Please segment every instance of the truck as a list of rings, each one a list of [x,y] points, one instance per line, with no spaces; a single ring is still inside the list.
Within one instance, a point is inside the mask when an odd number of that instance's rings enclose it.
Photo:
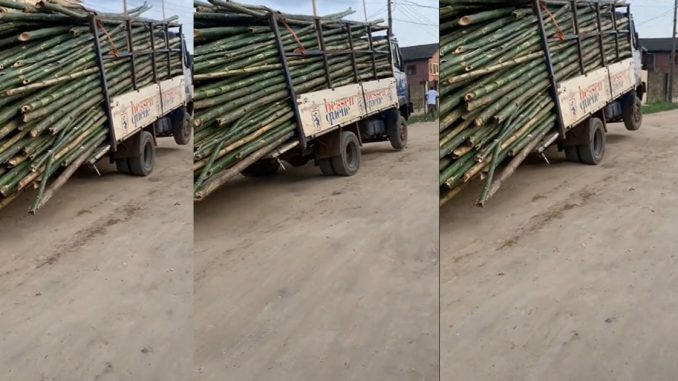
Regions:
[[[542,37],[545,56],[553,91],[552,95],[557,109],[557,132],[546,136],[543,143],[536,148],[536,152],[543,156],[546,149],[556,142],[560,151],[564,151],[568,160],[596,166],[603,161],[606,145],[607,123],[623,122],[628,131],[638,131],[642,124],[642,100],[647,90],[647,85],[642,80],[641,73],[643,69],[642,50],[634,23],[629,4],[614,2],[604,2],[612,7],[612,17],[615,21],[623,17],[628,18],[628,30],[614,29],[615,36],[627,36],[632,50],[631,57],[615,63],[606,62],[602,41],[599,45],[602,67],[592,71],[585,71],[582,48],[578,49],[578,58],[580,65],[580,75],[560,82],[554,73],[549,44],[546,39],[545,26],[546,16],[540,6],[534,7],[539,20],[539,29]],[[580,43],[587,35],[579,32],[580,28],[579,21],[573,12],[572,22],[575,33],[567,35],[565,39]],[[596,30],[588,33],[602,37],[607,31]],[[620,46],[616,43],[616,57],[620,57]],[[582,4],[596,4],[590,1],[578,1]],[[600,21],[600,8],[598,4],[597,16]]]
[[[597,0],[573,0],[553,1],[533,0],[524,2],[498,2],[483,3],[467,8],[441,3],[441,102],[439,170],[440,206],[449,202],[476,179],[485,182],[476,204],[482,207],[531,153],[539,154],[549,163],[544,151],[555,145],[569,160],[594,165],[602,162],[605,152],[607,126],[608,122],[624,122],[628,130],[637,131],[642,125],[641,100],[647,89],[641,78],[642,55],[629,4],[619,1]]]
[[[104,105],[109,129],[109,143],[100,149],[89,163],[93,165],[107,154],[120,173],[142,176],[147,176],[152,173],[155,164],[157,139],[172,137],[177,144],[186,145],[191,142],[192,126],[189,120],[192,113],[192,96],[193,92],[190,55],[187,50],[182,25],[168,21],[160,21],[124,16],[107,16],[107,20],[114,18],[125,24],[125,31],[127,35],[127,49],[119,51],[113,56],[105,56],[101,55],[102,34],[99,27],[99,16],[91,12],[88,18],[96,52],[101,84],[106,101]],[[134,90],[114,97],[109,96],[106,64],[108,60],[128,60]],[[144,25],[152,36],[161,37],[164,43],[160,46],[153,44],[150,49],[136,49],[132,29]],[[152,62],[153,84],[138,87],[136,75],[136,60],[144,56],[151,56]],[[172,71],[172,60],[180,57],[181,71]],[[171,46],[170,37],[180,38],[180,46]]]
[[[402,56],[397,41],[389,27],[386,31],[386,36],[373,36],[373,27],[370,23],[359,26],[367,29],[368,51],[374,62],[375,50],[372,43],[381,39],[387,39],[390,60],[393,76],[388,78],[362,80],[358,77],[353,49],[342,53],[352,55],[355,78],[355,84],[334,87],[326,65],[327,89],[303,94],[296,94],[288,68],[288,58],[301,54],[308,56],[321,56],[326,62],[329,55],[337,54],[323,49],[298,53],[285,53],[280,39],[279,14],[270,13],[270,23],[280,47],[280,57],[290,93],[297,126],[297,139],[260,159],[241,171],[244,176],[269,176],[277,173],[280,168],[284,168],[282,160],[294,166],[303,166],[312,160],[325,176],[352,176],[358,172],[361,161],[361,148],[364,144],[389,141],[395,151],[406,148],[408,136],[407,122],[414,108],[409,99],[409,94]],[[353,47],[352,33],[357,23],[345,22],[346,40]],[[316,18],[316,34],[322,48],[322,23]],[[377,78],[377,67],[373,64],[373,77]]]

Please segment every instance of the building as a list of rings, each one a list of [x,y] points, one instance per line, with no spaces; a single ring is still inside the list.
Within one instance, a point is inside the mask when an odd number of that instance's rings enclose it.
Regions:
[[[644,48],[645,52],[644,62],[648,75],[647,81],[648,85],[648,93],[647,98],[649,102],[655,102],[667,100],[668,88],[668,74],[670,71],[671,54],[673,43],[671,38],[648,38],[646,39],[640,39],[640,45]],[[678,79],[674,83],[674,102],[678,94]],[[678,77],[678,65],[674,64],[676,77]]]
[[[410,91],[410,99],[414,105],[415,113],[421,113],[425,112],[425,92],[432,87],[437,88],[439,80],[440,51],[439,43],[432,44],[420,45],[400,48],[406,73],[408,77],[408,83]]]
[[[646,64],[649,71],[664,73],[668,73],[670,70],[670,59],[672,48],[672,38],[649,38],[647,39],[640,39],[641,46],[647,50],[646,57]]]

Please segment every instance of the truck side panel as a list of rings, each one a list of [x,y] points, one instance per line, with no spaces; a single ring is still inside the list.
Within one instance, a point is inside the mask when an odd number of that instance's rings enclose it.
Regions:
[[[565,127],[570,128],[578,124],[591,115],[605,108],[610,102],[634,88],[634,82],[633,59],[628,59],[623,61],[562,82],[558,84],[558,95],[562,109],[560,111]]]
[[[309,138],[314,138],[336,128],[345,126],[365,118],[370,115],[389,109],[398,107],[398,96],[395,78],[370,81],[354,84],[299,95],[297,101],[302,125],[305,135]]]

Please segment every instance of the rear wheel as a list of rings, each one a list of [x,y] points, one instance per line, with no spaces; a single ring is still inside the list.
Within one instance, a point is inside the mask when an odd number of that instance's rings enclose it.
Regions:
[[[331,159],[327,158],[325,159],[320,159],[318,160],[318,164],[323,175],[328,176],[335,176],[336,174],[332,166]]]
[[[154,167],[155,157],[155,147],[152,134],[147,131],[141,131],[137,141],[136,154],[128,159],[127,158],[130,171],[133,175],[140,176],[148,176],[152,171]]]
[[[118,172],[125,174],[130,174],[130,170],[128,161],[127,157],[122,159],[118,159],[115,161]]]
[[[603,122],[597,118],[590,118],[589,122],[584,127],[584,133],[587,143],[577,146],[577,150],[582,163],[593,165],[596,165],[602,162],[605,152],[606,142],[606,137]]]
[[[340,138],[340,155],[331,158],[330,161],[335,174],[339,176],[353,176],[359,169],[361,158],[361,154],[360,145],[357,137],[352,131],[342,131]]]
[[[626,129],[630,131],[635,131],[641,128],[642,122],[642,100],[634,93],[627,95],[628,99],[624,104],[623,109],[623,119]]]
[[[573,146],[569,147],[565,147],[565,152],[566,156],[569,161],[577,162],[581,162],[578,151],[578,147],[576,146]]]
[[[280,164],[275,160],[260,160],[249,166],[249,167],[242,171],[242,175],[249,177],[268,177],[273,176],[279,172]]]

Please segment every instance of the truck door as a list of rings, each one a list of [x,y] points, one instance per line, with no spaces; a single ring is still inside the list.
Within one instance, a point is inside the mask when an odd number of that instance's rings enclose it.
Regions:
[[[399,103],[401,107],[408,104],[409,100],[409,95],[407,77],[405,72],[401,54],[398,43],[395,39],[392,39],[391,44],[392,53],[393,61],[393,67],[394,75],[396,80]]]

